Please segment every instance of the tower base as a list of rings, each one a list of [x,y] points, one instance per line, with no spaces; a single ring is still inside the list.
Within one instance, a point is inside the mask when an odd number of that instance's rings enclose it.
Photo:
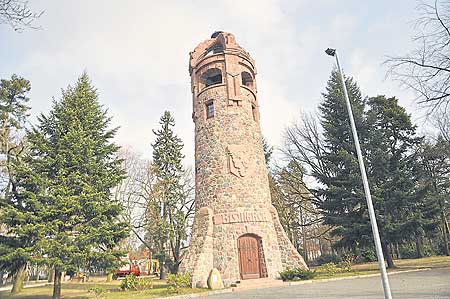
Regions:
[[[209,273],[214,268],[218,268],[226,287],[237,281],[244,279],[251,279],[268,277],[273,278],[278,278],[281,271],[294,268],[308,269],[307,265],[289,240],[280,223],[276,209],[271,205],[263,211],[253,211],[238,209],[234,212],[214,215],[210,208],[204,207],[198,210],[195,217],[190,245],[187,253],[180,266],[180,272],[187,272],[191,274],[191,283],[193,287],[206,287]]]

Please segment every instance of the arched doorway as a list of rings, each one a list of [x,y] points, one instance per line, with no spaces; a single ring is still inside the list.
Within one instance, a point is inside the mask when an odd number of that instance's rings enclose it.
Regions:
[[[250,234],[245,234],[238,238],[238,247],[239,267],[240,271],[241,279],[252,279],[264,277],[265,269],[263,260],[262,244],[261,239],[257,236]]]

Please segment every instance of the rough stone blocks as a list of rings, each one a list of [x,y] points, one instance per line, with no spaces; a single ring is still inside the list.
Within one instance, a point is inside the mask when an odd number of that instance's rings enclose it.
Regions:
[[[213,268],[217,268],[226,286],[242,278],[277,277],[279,272],[288,268],[308,268],[303,260],[291,243],[283,230],[276,211],[271,202],[267,170],[264,155],[259,120],[259,111],[255,80],[256,70],[254,61],[245,50],[237,44],[233,35],[228,33],[220,33],[199,45],[190,55],[190,69],[193,98],[193,118],[195,127],[196,212],[189,249],[180,269],[191,273],[193,286],[206,287],[208,276]],[[240,242],[242,236],[250,236],[250,243]]]

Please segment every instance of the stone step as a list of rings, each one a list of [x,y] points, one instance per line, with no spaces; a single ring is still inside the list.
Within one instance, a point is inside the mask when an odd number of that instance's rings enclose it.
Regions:
[[[252,289],[267,288],[283,286],[284,284],[282,280],[279,280],[271,278],[260,278],[258,279],[252,279],[236,281],[236,283],[230,285],[232,286],[234,292],[235,291],[245,290]]]

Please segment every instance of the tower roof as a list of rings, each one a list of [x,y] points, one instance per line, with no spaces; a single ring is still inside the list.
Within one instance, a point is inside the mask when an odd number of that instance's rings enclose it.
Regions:
[[[200,61],[204,58],[211,52],[215,54],[224,53],[237,55],[247,60],[254,66],[254,61],[251,57],[249,53],[237,43],[234,35],[233,34],[221,31],[215,31],[211,36],[211,38],[202,42],[190,53],[189,68],[189,72],[192,73],[192,70],[197,66]]]

